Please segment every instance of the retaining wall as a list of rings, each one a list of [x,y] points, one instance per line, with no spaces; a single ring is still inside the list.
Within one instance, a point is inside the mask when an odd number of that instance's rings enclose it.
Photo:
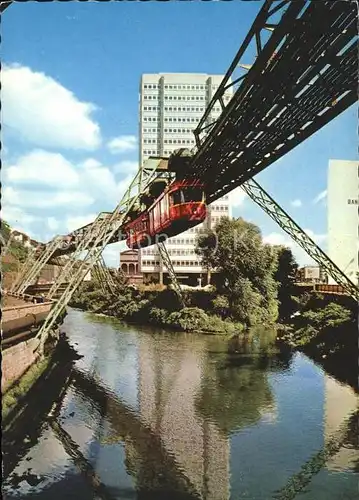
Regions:
[[[17,306],[7,307],[3,308],[2,313],[2,322],[5,322],[11,320],[20,318],[29,314],[35,314],[45,312],[49,312],[54,302],[46,302],[44,303],[34,304],[32,303],[21,306]]]
[[[8,348],[2,352],[2,369],[1,388],[2,392],[14,381],[20,378],[31,365],[39,359],[39,354],[33,351],[38,347],[40,340],[35,338],[33,338],[19,343],[13,346]]]

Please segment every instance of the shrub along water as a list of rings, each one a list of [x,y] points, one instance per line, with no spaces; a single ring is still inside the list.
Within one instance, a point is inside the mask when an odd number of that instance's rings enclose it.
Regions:
[[[241,219],[236,220],[223,217],[212,232],[199,236],[196,251],[206,269],[216,271],[213,275],[214,291],[183,291],[185,305],[183,309],[174,291],[157,285],[136,289],[126,285],[125,280],[119,275],[118,291],[114,294],[104,293],[96,283],[85,284],[74,298],[72,304],[90,310],[118,317],[131,322],[149,323],[190,331],[201,331],[227,333],[234,333],[253,326],[274,324],[279,318],[279,311],[283,318],[291,314],[293,307],[293,295],[296,264],[289,249],[269,245],[264,243],[258,227]],[[279,308],[278,291],[280,296],[287,298],[284,307]]]
[[[234,334],[243,330],[243,324],[227,319],[223,319],[215,313],[213,305],[207,314],[203,308],[198,307],[198,304],[211,304],[213,294],[209,292],[186,292],[185,297],[187,307],[182,307],[174,290],[167,289],[160,291],[137,290],[125,285],[118,289],[118,293],[114,295],[94,288],[94,284],[90,283],[83,286],[72,299],[71,306],[120,318],[131,323],[149,324],[181,330],[204,332],[216,334]]]
[[[302,295],[298,300],[299,314],[292,322],[292,328],[282,333],[281,340],[295,348],[301,350],[322,364],[328,372],[356,388],[358,387],[357,370],[358,348],[358,330],[357,326],[358,310],[358,304],[348,297],[323,296],[319,294]]]

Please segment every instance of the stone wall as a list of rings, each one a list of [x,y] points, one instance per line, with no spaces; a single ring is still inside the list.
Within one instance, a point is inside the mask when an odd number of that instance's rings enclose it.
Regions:
[[[54,302],[46,302],[44,303],[35,304],[31,303],[21,306],[5,307],[2,311],[2,322],[4,322],[20,318],[25,316],[28,314],[34,314],[51,311],[50,310]]]
[[[20,378],[25,372],[39,357],[38,353],[34,352],[40,343],[39,339],[33,338],[32,339],[26,340],[6,349],[2,353],[2,371],[1,388],[2,392],[14,381]]]

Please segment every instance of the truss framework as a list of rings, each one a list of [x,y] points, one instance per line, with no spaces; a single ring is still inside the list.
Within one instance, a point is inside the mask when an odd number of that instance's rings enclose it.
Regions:
[[[277,2],[266,0],[253,25],[195,131],[197,150],[188,173],[207,184],[207,197],[209,204],[252,177],[299,144],[347,108],[357,100],[357,15],[355,2],[335,2],[324,0],[317,2],[307,2],[303,0]],[[257,58],[245,74],[231,82],[231,78],[243,55],[252,44],[256,44]],[[240,84],[229,103],[225,106],[223,98],[229,86]],[[224,110],[216,122],[211,121],[211,111],[218,102]],[[270,35],[265,44],[263,31]]]
[[[138,172],[110,217],[100,218],[88,228],[87,235],[84,242],[83,250],[87,251],[81,263],[73,272],[66,288],[47,317],[37,335],[40,339],[40,343],[39,347],[42,354],[45,341],[49,331],[56,323],[59,317],[71,298],[74,292],[85,276],[92,268],[101,255],[105,247],[118,232],[121,231],[121,227],[127,215],[139,199],[142,193],[140,189],[140,179],[143,187],[147,187],[152,182],[156,175],[155,167],[152,171],[146,172],[146,179]]]
[[[339,284],[345,289],[347,293],[357,301],[359,301],[359,289],[318,246],[294,221],[274,200],[257,182],[252,179],[241,186],[244,192],[258,205],[311,257]]]
[[[36,249],[31,249],[26,259],[18,273],[16,278],[10,288],[10,290],[13,294],[17,288],[23,280],[23,279],[28,272],[29,272],[31,268],[34,264],[36,260],[35,257],[36,253]]]
[[[94,273],[99,284],[104,294],[105,293],[109,292],[114,294],[116,290],[116,285],[112,275],[105,263],[102,254],[97,263],[93,268]]]
[[[182,306],[184,307],[184,301],[182,291],[181,289],[169,255],[166,246],[164,242],[158,242],[157,245],[161,258],[167,269],[175,291],[179,298]]]
[[[14,284],[11,290],[20,294],[24,293],[26,289],[39,274],[44,266],[51,257],[59,245],[60,245],[61,239],[57,237],[45,247],[39,257],[33,264],[31,259],[28,261],[31,266],[24,268],[24,272],[21,276],[19,281],[16,285]],[[36,256],[36,250],[35,253]]]
[[[70,281],[76,270],[82,267],[86,268],[86,266],[81,258],[84,252],[88,251],[95,238],[100,234],[105,220],[100,213],[95,220],[86,230],[83,237],[77,246],[71,257],[62,269],[56,281],[49,291],[48,296],[50,298],[55,296],[62,284]]]

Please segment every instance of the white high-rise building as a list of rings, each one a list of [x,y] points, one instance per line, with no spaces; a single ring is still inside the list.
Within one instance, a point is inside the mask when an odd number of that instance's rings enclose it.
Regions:
[[[224,75],[192,74],[188,73],[170,74],[146,74],[142,76],[140,90],[140,167],[149,156],[168,156],[174,151],[180,148],[192,149],[195,145],[193,132],[222,80]],[[231,212],[228,195],[211,204],[208,208],[208,216],[205,222],[167,241],[166,245],[175,271],[179,279],[197,284],[197,278],[207,273],[202,267],[195,253],[196,237],[203,227],[213,227],[217,223],[221,216],[230,216]],[[167,272],[162,266],[156,246],[152,246],[141,250],[140,262],[144,279],[158,278],[162,271]],[[215,119],[222,113],[219,103],[211,114],[211,118]],[[228,89],[224,97],[224,103],[228,102],[232,95],[232,89]]]
[[[339,268],[345,273],[348,278],[356,284],[358,284],[358,276],[359,268],[358,264],[359,244],[359,162],[355,161],[335,160],[330,160],[328,172],[328,193],[327,197],[328,213],[328,255]],[[329,283],[335,283],[333,279],[329,278]]]

